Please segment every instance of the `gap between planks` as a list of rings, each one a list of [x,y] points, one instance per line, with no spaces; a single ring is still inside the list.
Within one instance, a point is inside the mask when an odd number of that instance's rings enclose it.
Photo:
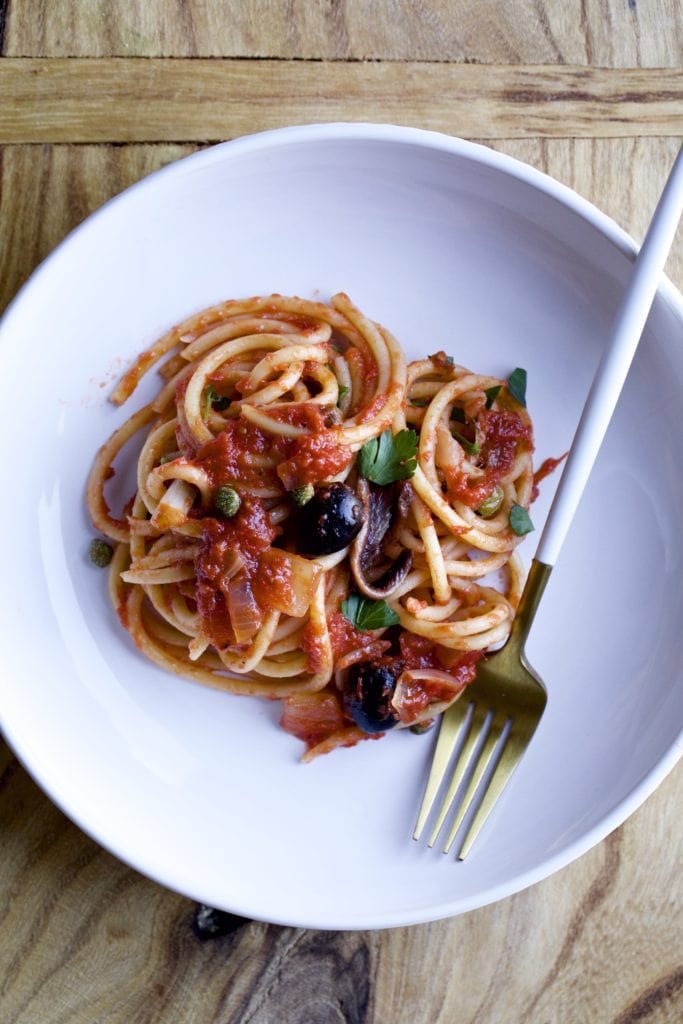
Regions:
[[[500,66],[419,62],[360,62],[253,59],[101,58],[3,58],[0,62],[0,143],[58,143],[209,142],[290,124],[337,121],[399,123],[470,137],[503,138],[604,138],[683,135],[683,77],[677,69],[615,69],[557,66]]]

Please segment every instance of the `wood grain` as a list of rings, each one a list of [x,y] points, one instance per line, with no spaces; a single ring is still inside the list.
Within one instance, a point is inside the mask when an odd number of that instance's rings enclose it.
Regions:
[[[277,927],[254,922],[223,938],[201,942],[192,931],[193,905],[138,875],[88,839],[47,800],[4,747],[0,752],[0,827],[3,839],[0,891],[0,999],[3,1024],[276,1024],[386,1024],[453,1024],[571,1024],[588,1021],[604,1024],[675,1024],[683,1013],[683,988],[680,866],[683,848],[680,830],[672,832],[671,821],[681,817],[682,766],[627,824],[577,862],[529,890],[503,902],[448,921],[385,932],[329,933]]]
[[[683,64],[683,20],[679,0],[573,0],[569,3],[549,3],[542,0],[476,0],[296,0],[41,0],[10,0],[4,53],[14,56],[182,56],[413,60],[519,64],[571,64],[604,67],[676,67]]]
[[[413,63],[360,63],[281,61],[98,59],[4,59],[0,65],[4,101],[0,108],[0,143],[196,141],[217,140],[283,125],[328,121],[383,121],[435,129],[462,136],[491,138],[683,135],[683,77],[675,71],[629,69],[619,70],[566,67],[487,67],[471,65]]]

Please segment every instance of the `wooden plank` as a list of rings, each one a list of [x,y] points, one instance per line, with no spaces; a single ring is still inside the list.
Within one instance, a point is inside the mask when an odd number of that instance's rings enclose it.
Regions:
[[[426,60],[486,63],[594,65],[604,67],[680,67],[683,63],[683,24],[679,0],[587,0],[570,4],[520,0],[501,4],[500,0],[394,0],[382,4],[372,0],[124,0],[50,0],[47,4],[29,0],[11,0],[4,53],[14,56],[187,56]]]
[[[0,150],[0,312],[4,308],[33,269],[67,233],[97,207],[135,181],[168,162],[193,152],[198,147],[162,144],[125,147],[109,146],[7,146]],[[675,138],[651,139],[591,140],[501,140],[494,147],[545,171],[593,201],[640,241],[679,146]],[[666,269],[678,287],[683,287],[683,229],[679,229]]]
[[[620,71],[571,67],[540,67],[526,68],[420,63],[358,63],[283,61],[97,59],[6,59],[0,65],[3,101],[0,107],[0,143],[194,141],[218,140],[282,125],[326,121],[382,121],[425,127],[467,137],[505,138],[618,136],[683,135],[683,76],[674,71],[631,69]]]
[[[451,1024],[566,1024],[577,1021],[671,1024],[683,1015],[683,973],[680,966],[680,919],[683,909],[680,874],[683,840],[671,825],[682,813],[682,766],[628,823],[579,861],[524,893],[461,917],[429,925],[378,932],[328,933],[250,923],[229,935],[202,943],[192,931],[193,903],[143,878],[97,846],[51,805],[5,748],[0,754],[0,826],[2,833],[0,888],[0,983],[4,1020],[17,1024],[242,1024],[280,1024],[291,1021],[352,1022],[356,1024]]]

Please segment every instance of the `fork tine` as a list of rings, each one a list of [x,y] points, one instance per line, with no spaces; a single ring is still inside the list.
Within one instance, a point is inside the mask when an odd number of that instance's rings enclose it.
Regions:
[[[439,788],[444,776],[463,723],[470,705],[457,702],[443,714],[436,746],[434,752],[431,768],[413,835],[414,840],[419,839],[431,810]]]
[[[476,763],[475,768],[461,801],[443,850],[445,854],[449,852],[459,828],[471,804],[499,741],[504,726],[507,720],[507,716],[494,713],[487,736]]]
[[[478,705],[474,705],[466,740],[454,766],[452,777],[430,837],[428,844],[430,848],[434,846],[437,837],[454,800],[457,791],[463,779],[470,764],[477,740],[481,733],[486,717],[486,710],[482,711]]]
[[[507,737],[498,762],[478,808],[457,854],[457,859],[462,861],[468,853],[520,760],[535,730],[536,722],[529,728],[528,724],[520,727],[514,722]]]

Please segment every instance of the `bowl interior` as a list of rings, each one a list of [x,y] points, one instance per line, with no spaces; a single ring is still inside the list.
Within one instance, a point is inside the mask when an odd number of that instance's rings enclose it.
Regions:
[[[535,423],[538,462],[566,451],[631,263],[633,251],[615,227],[541,176],[477,147],[419,132],[336,128],[275,133],[215,148],[166,169],[107,205],[63,244],[22,291],[0,328],[0,415],[8,437],[21,425],[22,442],[12,462],[16,489],[33,500],[12,503],[7,514],[10,542],[0,596],[4,626],[16,640],[3,652],[2,717],[8,737],[37,779],[75,820],[121,857],[158,880],[205,902],[268,920],[322,927],[364,927],[410,923],[467,910],[520,888],[577,855],[621,821],[670,766],[683,723],[680,506],[683,476],[678,413],[683,366],[681,305],[672,289],[659,294],[612,426],[537,619],[527,654],[549,688],[549,704],[537,736],[469,861],[458,864],[409,840],[433,740],[431,736],[395,735],[300,766],[300,743],[277,729],[278,705],[219,694],[165,674],[140,657],[108,608],[104,578],[86,559],[91,530],[84,511],[83,486],[96,448],[130,410],[115,410],[105,399],[112,381],[135,354],[176,321],[220,299],[274,291],[324,299],[340,289],[399,338],[410,358],[442,348],[475,370],[506,376],[517,365],[529,370],[528,404]],[[522,550],[530,560],[555,486],[551,476],[532,512],[537,528]],[[37,353],[30,391],[40,395],[40,412],[27,415],[26,352]],[[150,380],[130,402],[131,412],[157,384]]]

